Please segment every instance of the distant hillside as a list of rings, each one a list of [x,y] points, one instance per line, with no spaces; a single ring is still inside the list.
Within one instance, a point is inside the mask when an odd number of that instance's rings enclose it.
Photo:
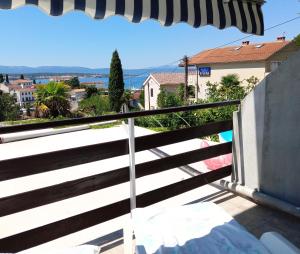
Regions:
[[[34,74],[43,73],[83,73],[96,74],[101,72],[102,71],[107,71],[107,69],[95,69],[80,67],[74,67],[54,66],[45,66],[37,67],[17,66],[0,66],[0,73],[11,74],[31,74],[36,73]]]
[[[50,66],[33,67],[21,66],[0,66],[0,73],[5,74],[47,74],[70,74],[74,73],[79,74],[109,74],[109,68],[95,68],[97,69],[90,68],[80,67]],[[183,71],[183,68],[176,68],[176,66],[164,66],[160,67],[154,67],[142,69],[132,69],[124,70],[125,75],[139,75],[143,73],[158,72],[166,72],[170,71],[175,72]]]

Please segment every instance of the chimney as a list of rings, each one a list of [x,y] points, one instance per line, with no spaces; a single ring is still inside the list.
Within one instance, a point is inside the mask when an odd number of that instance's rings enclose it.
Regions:
[[[282,37],[277,37],[277,41],[285,41],[286,37],[284,36],[280,36]]]
[[[250,43],[250,41],[243,41],[242,44],[244,46],[251,44]]]

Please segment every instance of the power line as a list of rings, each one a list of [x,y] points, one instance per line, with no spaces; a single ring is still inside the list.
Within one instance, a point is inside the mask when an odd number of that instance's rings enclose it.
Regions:
[[[240,38],[218,46],[208,50],[206,51],[209,51],[224,47],[240,41],[243,40],[250,38],[254,36],[254,34],[251,34]],[[300,16],[298,16],[293,18],[282,22],[272,26],[265,29],[264,28],[264,32],[271,30],[278,27],[296,20],[300,18]],[[181,59],[178,59],[169,63],[156,67],[157,68],[167,65],[172,65],[176,63],[180,63],[183,59],[184,58],[179,58]],[[146,74],[149,74],[149,71],[146,71],[142,73],[133,77],[132,76],[126,77],[123,79],[130,79],[142,76]],[[174,69],[170,72],[172,73],[175,72],[175,68],[180,68],[176,65]],[[188,57],[191,58],[192,56]],[[195,55],[194,53],[193,57]]]
[[[240,38],[218,46],[208,50],[207,51],[213,50],[227,46],[240,41],[243,40],[250,38],[256,35],[253,34],[251,34]],[[298,16],[293,18],[282,22],[272,26],[265,29],[264,28],[264,32],[268,31],[283,25],[291,22],[296,20],[300,18],[300,16]],[[182,58],[180,59],[173,62],[176,62],[184,60]],[[195,55],[194,53],[193,57]]]

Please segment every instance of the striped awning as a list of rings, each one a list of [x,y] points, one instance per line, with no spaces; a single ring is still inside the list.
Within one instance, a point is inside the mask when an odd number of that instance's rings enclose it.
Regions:
[[[38,6],[51,16],[56,16],[62,15],[68,11],[77,10],[83,11],[95,19],[102,19],[114,15],[120,15],[125,17],[130,21],[137,23],[147,19],[154,19],[159,21],[162,25],[167,26],[181,22],[187,23],[196,28],[206,25],[212,25],[220,29],[233,26],[238,28],[243,32],[252,34],[263,35],[264,29],[263,15],[261,9],[264,0],[0,0],[0,9],[11,9],[30,4]]]

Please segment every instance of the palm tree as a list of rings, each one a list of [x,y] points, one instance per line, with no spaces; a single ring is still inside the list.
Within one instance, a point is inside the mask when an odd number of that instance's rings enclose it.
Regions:
[[[38,86],[35,95],[35,103],[37,111],[44,116],[49,117],[66,116],[69,112],[70,108],[70,104],[68,100],[68,93],[69,87],[63,83],[50,82],[46,85],[42,85]]]

